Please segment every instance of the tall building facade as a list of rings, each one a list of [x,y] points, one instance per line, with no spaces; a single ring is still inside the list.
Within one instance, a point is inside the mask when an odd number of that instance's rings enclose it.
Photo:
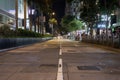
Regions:
[[[14,10],[15,8],[15,0],[0,0],[0,9],[2,9],[6,11]]]
[[[0,23],[3,24],[8,23],[12,21],[14,21],[15,17],[14,14],[15,10],[14,12],[15,8],[15,2],[14,4],[15,0],[0,0]]]
[[[80,19],[80,10],[81,4],[80,0],[74,0],[70,3],[67,3],[66,1],[66,5],[65,14],[68,15],[72,15],[76,17],[78,19]]]
[[[15,15],[15,0],[0,0],[0,9],[1,9],[11,14]],[[19,12],[18,17],[20,18],[24,18],[24,0],[18,0],[18,14]],[[28,14],[27,12],[27,16],[28,18]],[[28,8],[27,11],[28,13]]]
[[[7,24],[11,23],[14,24],[15,27],[15,0],[0,0],[0,24]],[[19,18],[18,22],[18,26],[21,27],[22,27],[22,23],[23,25],[22,20],[23,18],[24,20],[24,0],[18,0],[18,20]],[[27,6],[27,10],[26,14],[27,16],[26,17],[28,18],[28,8]]]

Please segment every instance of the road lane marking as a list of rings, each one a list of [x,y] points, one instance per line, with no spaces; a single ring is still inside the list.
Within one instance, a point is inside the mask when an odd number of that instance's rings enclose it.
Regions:
[[[59,56],[63,55],[62,54],[62,50],[60,48]]]
[[[58,67],[57,80],[63,80],[63,70],[62,59],[60,57]]]
[[[57,80],[63,80],[63,63],[62,65],[63,61],[62,63],[62,58],[59,58],[58,65]],[[59,56],[62,56],[62,50],[61,41],[59,40],[60,49],[59,52]]]

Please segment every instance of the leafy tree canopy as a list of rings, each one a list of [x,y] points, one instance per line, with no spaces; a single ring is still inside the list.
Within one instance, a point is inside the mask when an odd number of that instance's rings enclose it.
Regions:
[[[83,25],[81,21],[75,19],[75,17],[70,15],[66,15],[68,16],[64,16],[61,22],[62,26],[62,28],[63,26],[66,31],[67,29],[67,32],[75,31],[76,30],[83,29],[83,27],[82,29]]]
[[[102,13],[106,13],[106,11],[108,15],[109,14],[117,7],[119,7],[119,0],[99,0],[99,3],[98,3],[100,10]]]
[[[57,20],[54,18],[50,18],[49,21],[49,23],[56,24],[57,24]]]
[[[68,26],[69,26],[68,29],[69,31],[73,31],[77,30],[84,29],[83,27],[83,23],[80,21],[75,19],[69,23]]]
[[[55,0],[27,0],[29,6],[32,6],[32,8],[37,8],[35,9],[42,10],[43,12],[47,12],[51,11],[52,7],[52,5]]]

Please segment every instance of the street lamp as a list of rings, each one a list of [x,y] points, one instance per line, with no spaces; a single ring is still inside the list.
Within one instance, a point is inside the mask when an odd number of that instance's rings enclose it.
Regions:
[[[56,24],[56,19],[54,18],[55,12],[51,12],[53,13],[50,13],[49,26],[51,29],[52,34],[53,36],[54,28],[53,30],[54,26],[55,22]]]
[[[55,12],[52,12],[52,15],[55,15]]]

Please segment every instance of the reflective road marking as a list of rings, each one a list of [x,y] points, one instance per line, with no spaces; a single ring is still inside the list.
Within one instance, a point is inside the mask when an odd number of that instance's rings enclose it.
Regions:
[[[62,58],[59,58],[58,66],[57,79],[58,80],[63,80],[63,69]],[[60,47],[59,56],[63,55],[62,54],[61,43],[60,41],[60,43]]]
[[[62,63],[62,59],[60,57],[58,67],[57,80],[63,80],[63,72],[62,67],[63,67]]]

